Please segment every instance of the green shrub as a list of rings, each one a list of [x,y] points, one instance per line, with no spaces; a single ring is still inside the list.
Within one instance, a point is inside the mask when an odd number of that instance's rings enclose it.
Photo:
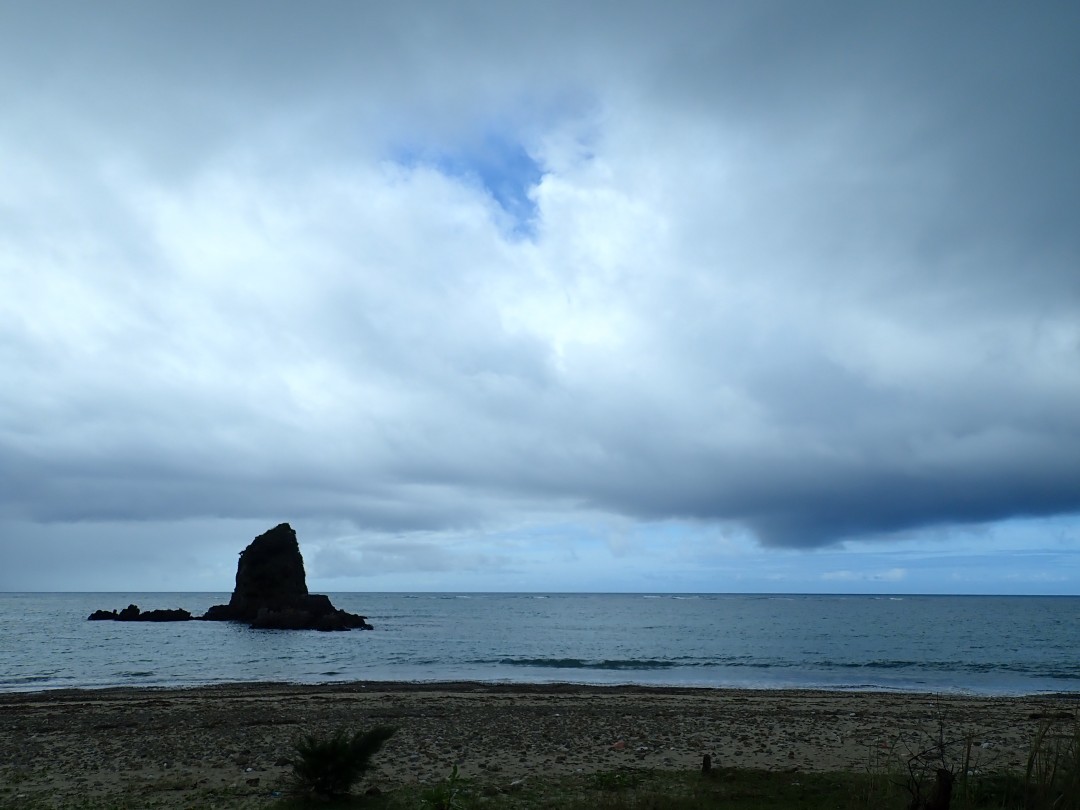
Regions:
[[[342,729],[324,740],[310,734],[295,744],[296,758],[293,765],[295,780],[300,791],[331,797],[346,795],[368,769],[372,758],[395,732],[393,727],[381,726],[366,732],[357,732],[350,736]]]

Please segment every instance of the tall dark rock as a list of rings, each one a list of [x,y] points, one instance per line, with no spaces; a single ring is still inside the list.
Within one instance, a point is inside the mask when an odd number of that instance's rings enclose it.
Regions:
[[[235,581],[235,588],[229,604],[230,609],[238,615],[253,620],[261,608],[268,606],[283,606],[301,601],[309,595],[306,583],[306,574],[295,532],[288,523],[283,523],[255,538],[240,554]]]
[[[334,608],[327,596],[308,594],[304,566],[295,532],[288,523],[283,523],[256,538],[241,552],[236,575],[236,586],[228,605],[217,605],[210,608],[202,618],[207,620],[248,622],[255,628],[276,629],[308,629],[329,630],[372,629],[363,617]]]

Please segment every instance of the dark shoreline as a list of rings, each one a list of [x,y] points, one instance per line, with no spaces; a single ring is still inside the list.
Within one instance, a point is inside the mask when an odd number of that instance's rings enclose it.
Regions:
[[[182,685],[124,685],[93,687],[69,687],[0,691],[0,704],[21,698],[32,700],[50,697],[60,700],[74,700],[98,697],[144,696],[150,693],[205,693],[209,696],[215,695],[272,693],[277,694],[351,694],[367,692],[398,693],[511,694],[550,695],[580,694],[589,695],[738,695],[763,697],[793,695],[810,697],[875,696],[987,701],[1074,700],[1080,705],[1080,692],[1043,692],[1012,694],[992,694],[952,691],[945,692],[867,688],[775,687],[694,686],[637,684],[606,684],[567,682],[526,682],[457,680],[409,681],[351,681],[299,682],[251,681]]]

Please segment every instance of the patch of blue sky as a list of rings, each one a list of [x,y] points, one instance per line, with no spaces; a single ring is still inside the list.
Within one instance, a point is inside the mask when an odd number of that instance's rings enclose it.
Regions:
[[[454,179],[480,188],[492,198],[506,215],[510,232],[517,236],[530,237],[534,235],[538,211],[531,190],[539,184],[544,172],[541,165],[523,144],[508,133],[496,131],[487,131],[477,137],[450,144],[409,146],[398,149],[393,156],[394,162],[407,167],[426,166]]]

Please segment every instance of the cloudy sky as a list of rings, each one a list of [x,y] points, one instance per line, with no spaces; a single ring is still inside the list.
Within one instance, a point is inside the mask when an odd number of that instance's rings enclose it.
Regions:
[[[230,590],[237,552],[257,534],[284,520],[297,528],[313,589],[1080,593],[1080,5],[1065,3],[542,2],[0,2],[0,590]]]

